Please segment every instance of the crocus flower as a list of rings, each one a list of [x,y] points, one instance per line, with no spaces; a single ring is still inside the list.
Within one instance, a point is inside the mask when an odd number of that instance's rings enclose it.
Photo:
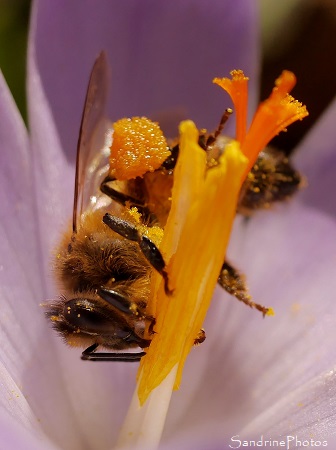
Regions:
[[[28,89],[29,135],[2,78],[0,86],[1,186],[1,303],[0,320],[1,350],[0,359],[1,381],[0,423],[2,448],[29,449],[103,449],[112,448],[128,407],[135,384],[136,366],[122,363],[108,364],[82,362],[76,350],[66,348],[51,331],[38,304],[57,295],[50,268],[53,247],[71,215],[76,138],[88,72],[96,55],[102,48],[107,49],[112,66],[111,119],[136,115],[152,116],[166,110],[169,116],[191,116],[199,127],[214,128],[223,109],[228,106],[210,82],[214,76],[225,76],[232,68],[241,68],[250,78],[255,98],[258,69],[257,24],[252,2],[225,0],[218,2],[186,1],[173,5],[162,1],[94,2],[50,1],[34,2],[28,56]],[[330,447],[335,427],[336,380],[334,340],[336,336],[334,323],[336,282],[333,271],[336,252],[335,205],[333,201],[335,155],[331,152],[336,138],[332,118],[336,110],[335,101],[297,152],[297,164],[307,175],[310,187],[290,203],[278,206],[272,211],[260,212],[247,222],[237,217],[229,251],[230,259],[247,274],[251,292],[255,299],[274,308],[277,316],[265,319],[230,298],[218,288],[206,320],[207,341],[192,352],[187,362],[180,391],[174,393],[160,449],[217,449],[237,445],[237,439],[286,439],[287,434],[301,440],[328,441]]]

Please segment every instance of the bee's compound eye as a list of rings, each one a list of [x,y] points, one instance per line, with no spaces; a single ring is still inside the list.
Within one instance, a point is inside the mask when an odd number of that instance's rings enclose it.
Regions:
[[[109,334],[113,333],[113,323],[111,323],[111,319],[100,311],[93,302],[86,299],[73,299],[65,302],[63,314],[65,319],[73,328],[89,334]]]

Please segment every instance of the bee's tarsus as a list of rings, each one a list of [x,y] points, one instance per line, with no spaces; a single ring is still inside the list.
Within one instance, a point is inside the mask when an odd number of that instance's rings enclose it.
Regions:
[[[195,346],[199,345],[205,341],[206,337],[205,330],[201,328],[197,336],[194,340],[194,344]]]
[[[164,269],[161,273],[162,276],[164,280],[164,284],[165,294],[168,296],[172,295],[173,292],[174,291],[169,288],[169,280],[167,272]]]
[[[98,348],[99,344],[95,343],[82,352],[81,360],[100,361],[107,361],[132,362],[136,362],[140,361],[145,354],[145,352],[132,353],[118,352],[99,353],[95,353],[96,349]]]

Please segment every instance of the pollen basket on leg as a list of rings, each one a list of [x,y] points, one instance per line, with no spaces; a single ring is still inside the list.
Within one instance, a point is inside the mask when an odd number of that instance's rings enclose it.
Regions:
[[[144,117],[134,117],[132,118],[125,118],[118,121],[114,124],[113,140],[111,148],[110,167],[110,175],[119,180],[127,180],[142,176],[147,172],[151,172],[160,167],[164,160],[171,154],[165,138],[158,124]]]

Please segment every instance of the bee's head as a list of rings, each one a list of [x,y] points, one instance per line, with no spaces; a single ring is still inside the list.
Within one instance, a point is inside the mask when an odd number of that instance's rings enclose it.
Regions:
[[[145,319],[142,317],[134,316],[128,317],[126,313],[113,306],[107,301],[102,298],[96,293],[81,293],[82,296],[68,299],[64,295],[57,301],[48,304],[46,314],[47,318],[51,320],[54,329],[61,334],[64,339],[69,345],[77,347],[89,346],[93,344],[98,344],[109,349],[119,350],[137,347],[148,347],[150,342],[142,337],[145,329]]]

